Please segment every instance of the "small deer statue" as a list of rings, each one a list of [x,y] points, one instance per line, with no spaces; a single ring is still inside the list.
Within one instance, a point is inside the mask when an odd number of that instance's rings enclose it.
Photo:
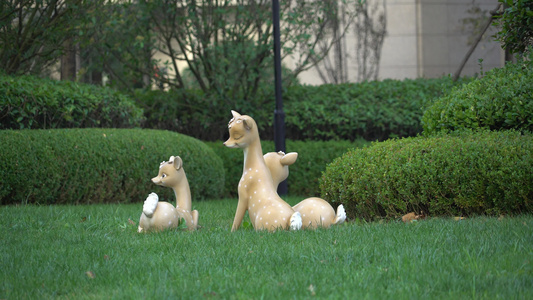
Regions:
[[[320,198],[312,197],[303,200],[296,205],[292,207],[296,212],[300,212],[302,219],[302,228],[305,229],[309,228],[314,229],[318,227],[329,228],[331,225],[340,224],[344,222],[346,218],[345,210],[342,204],[338,206],[336,215],[332,206],[326,201]],[[277,188],[279,184],[289,176],[289,166],[295,163],[298,157],[298,153],[294,152],[284,154],[286,153],[279,151],[281,152],[270,152],[265,154],[264,157],[265,162],[270,171],[275,187]]]
[[[158,176],[151,179],[154,184],[174,189],[176,200],[176,207],[167,202],[159,201],[158,197],[156,193],[151,193],[144,202],[143,209],[139,223],[138,232],[161,231],[178,227],[181,219],[185,221],[188,230],[192,231],[197,229],[198,223],[198,211],[191,209],[191,194],[187,178],[183,168],[183,164],[182,159],[178,156],[171,156],[168,162],[163,162],[160,164]]]
[[[229,122],[228,126],[230,138],[223,144],[230,148],[242,148],[244,155],[244,162],[243,173],[238,186],[238,204],[231,231],[235,231],[239,228],[245,215],[246,211],[248,211],[251,223],[256,231],[263,230],[273,231],[281,229],[300,230],[302,223],[301,215],[282,199],[278,195],[271,176],[263,157],[257,125],[253,119],[249,116],[232,111],[233,118]]]

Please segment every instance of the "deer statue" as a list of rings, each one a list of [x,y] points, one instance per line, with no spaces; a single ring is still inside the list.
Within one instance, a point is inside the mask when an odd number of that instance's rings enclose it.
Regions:
[[[192,210],[191,203],[191,195],[188,181],[184,171],[182,159],[178,156],[171,156],[168,162],[161,162],[158,175],[150,180],[157,185],[172,188],[175,194],[176,200],[176,207],[167,202],[159,201],[158,197],[156,193],[151,193],[144,202],[143,209],[140,219],[138,228],[138,232],[161,231],[178,227],[181,219],[185,221],[188,230],[192,231],[197,229],[198,223],[198,211]]]
[[[342,204],[338,206],[336,214],[331,205],[326,201],[320,198],[312,197],[303,200],[296,205],[292,207],[295,212],[300,212],[302,219],[302,228],[305,229],[309,228],[314,229],[318,227],[329,228],[331,225],[340,224],[344,222],[346,218],[345,210]],[[289,166],[295,163],[298,157],[298,153],[294,152],[284,154],[286,153],[279,151],[281,152],[270,152],[265,154],[264,157],[265,163],[269,169],[275,186],[277,188],[279,184],[289,176]]]
[[[262,150],[257,125],[253,119],[249,116],[232,111],[233,118],[229,122],[228,126],[229,132],[229,139],[223,144],[227,147],[232,148],[242,148],[244,155],[244,163],[242,176],[238,186],[238,203],[231,231],[237,230],[240,226],[247,210],[248,211],[251,223],[256,231],[263,230],[273,231],[281,229],[300,230],[302,222],[300,213],[294,211],[292,207],[279,197],[272,178],[263,158]]]

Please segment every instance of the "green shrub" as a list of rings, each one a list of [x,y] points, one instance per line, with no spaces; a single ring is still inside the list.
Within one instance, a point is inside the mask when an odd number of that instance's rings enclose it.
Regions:
[[[462,215],[485,214],[491,215],[525,213],[533,213],[533,135],[523,135],[514,131],[502,131],[498,132],[480,131],[479,132],[455,133],[450,135],[440,134],[429,137],[395,139],[373,144],[369,147],[350,151],[327,166],[320,183],[322,197],[333,203],[343,203],[350,217],[372,219],[381,217],[394,218],[409,212],[424,212],[432,216],[445,215]]]
[[[224,185],[224,172],[221,160],[211,149],[198,140],[179,134],[166,131],[131,129],[55,129],[53,130],[0,130],[0,138],[2,145],[0,152],[0,204],[18,204],[25,203],[54,204],[119,203],[144,201],[150,192],[157,192],[163,200],[174,202],[175,198],[171,189],[156,186],[149,180],[158,174],[160,161],[167,161],[171,155],[182,157],[192,194],[193,200],[220,198]]]
[[[129,97],[111,89],[67,81],[57,81],[28,76],[13,77],[0,74],[0,129],[35,129],[68,128],[101,127],[127,128],[140,127],[143,119],[142,109],[138,108]]]
[[[265,131],[272,117],[274,108],[273,103],[265,104],[265,97],[249,100],[239,98],[231,99],[222,98],[216,95],[211,95],[198,90],[177,90],[165,91],[157,90],[151,91],[139,90],[135,92],[134,97],[138,106],[144,109],[146,121],[144,128],[171,130],[205,141],[223,140],[227,133],[227,123],[232,118],[231,109],[253,116],[257,123],[260,131]],[[262,109],[272,107],[272,110]]]
[[[450,131],[464,129],[473,129],[484,128],[494,130],[516,129],[522,131],[533,131],[533,62],[525,60],[514,64],[508,64],[503,68],[493,69],[487,72],[484,77],[473,81],[466,85],[457,88],[447,95],[442,97],[426,110],[422,119],[424,134],[432,134],[439,131]]]
[[[283,96],[287,138],[293,140],[355,140],[359,138],[370,140],[381,140],[391,137],[413,136],[423,131],[420,121],[425,107],[453,86],[462,84],[468,79],[463,79],[459,82],[453,82],[451,78],[445,77],[439,79],[391,80],[335,85],[307,86],[292,86],[284,91]],[[207,141],[223,140],[227,133],[227,123],[231,118],[230,109],[253,117],[258,125],[263,140],[273,140],[273,115],[275,107],[275,100],[272,93],[260,93],[257,98],[247,99],[240,97],[232,99],[223,99],[215,95],[206,95],[196,89],[186,91],[152,91],[148,92],[138,91],[134,96],[139,106],[145,109],[146,128],[173,130]]]
[[[414,136],[422,131],[420,121],[424,108],[432,101],[440,96],[455,84],[448,76],[440,79],[415,79],[374,81],[355,84],[325,85],[317,86],[297,86],[290,88],[284,96],[286,100],[286,109],[287,135],[294,139],[345,139],[352,140],[359,137],[369,140],[382,140],[392,137]]]
[[[361,147],[369,143],[363,140],[358,140],[353,142],[347,141],[286,141],[286,153],[293,152],[298,152],[298,158],[295,164],[289,167],[288,188],[289,195],[308,197],[315,196],[319,196],[320,192],[318,182],[322,172],[326,169],[326,165],[352,148]],[[243,151],[239,149],[231,149],[222,145],[222,142],[205,142],[221,157],[224,167],[226,176],[224,197],[238,197],[237,186],[242,174],[243,162]],[[275,151],[274,141],[261,141],[263,153]]]

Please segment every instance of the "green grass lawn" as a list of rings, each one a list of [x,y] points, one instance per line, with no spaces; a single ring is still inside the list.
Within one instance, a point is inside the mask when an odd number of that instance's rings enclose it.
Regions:
[[[139,234],[135,231],[143,204],[76,206],[1,206],[1,222],[0,299],[205,299],[413,299],[465,299],[472,298],[533,299],[533,215],[501,219],[480,217],[458,221],[451,219],[430,219],[408,224],[397,221],[382,223],[361,223],[351,222],[326,230],[270,233],[253,231],[249,225],[234,233],[230,233],[236,199],[192,203],[199,210],[201,229],[197,232],[172,231],[155,234]]]

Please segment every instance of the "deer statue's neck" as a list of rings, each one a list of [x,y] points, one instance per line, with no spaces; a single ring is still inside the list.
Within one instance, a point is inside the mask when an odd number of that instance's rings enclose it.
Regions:
[[[185,174],[184,173],[184,178],[178,183],[174,186],[172,188],[174,191],[176,199],[176,207],[189,211],[191,211],[192,208],[191,203],[191,196],[189,184]]]
[[[264,162],[262,151],[262,147],[260,142],[259,139],[255,139],[254,141],[250,143],[247,147],[243,149],[244,157],[244,170],[250,169],[251,168],[255,169],[260,168],[263,166],[267,167],[266,166]]]

